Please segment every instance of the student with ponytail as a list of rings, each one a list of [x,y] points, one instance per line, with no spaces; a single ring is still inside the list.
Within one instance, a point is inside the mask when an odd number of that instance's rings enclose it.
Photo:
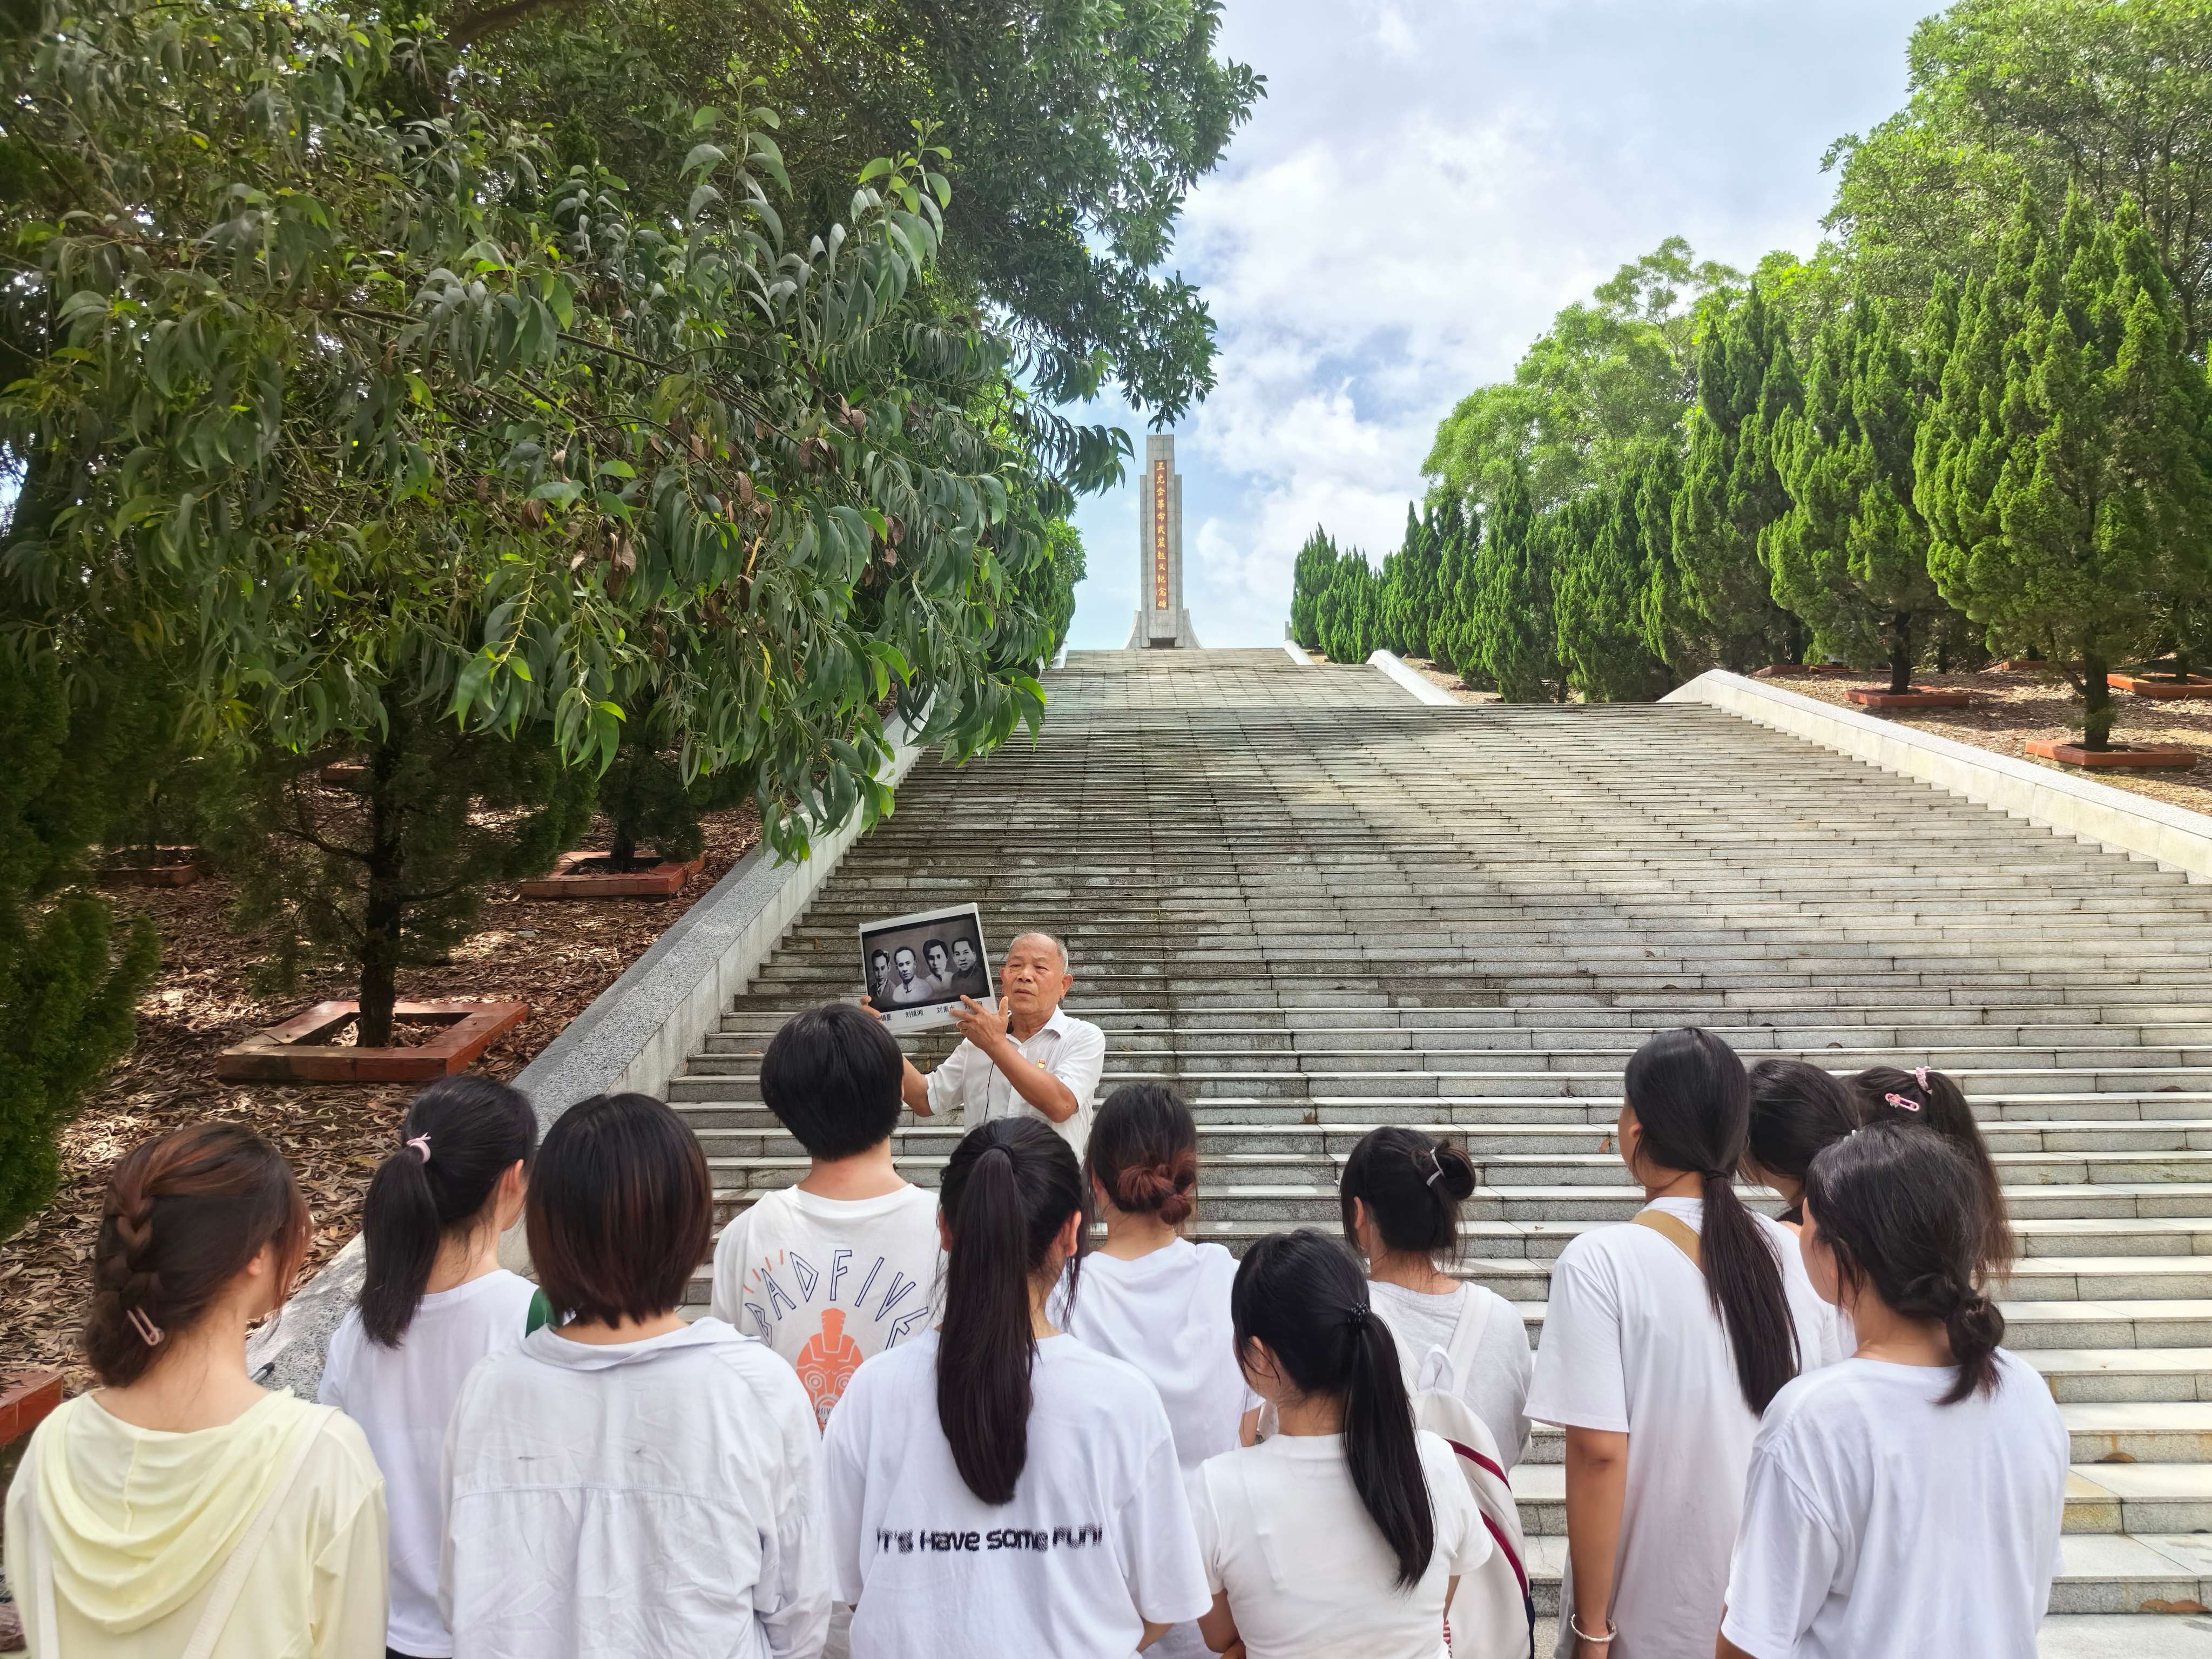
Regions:
[[[854,1606],[849,1643],[854,1659],[945,1659],[985,1651],[1072,1659],[1124,1659],[1208,1607],[1171,1429],[1158,1391],[1133,1366],[1090,1349],[1052,1324],[1047,1309],[1065,1274],[1071,1300],[1081,1301],[1078,1264],[1086,1219],[1082,1174],[1068,1142],[1036,1118],[994,1118],[969,1132],[953,1152],[941,1180],[941,1227],[946,1255],[943,1323],[862,1363],[827,1425],[823,1457],[836,1596]]]
[[[410,1103],[396,1146],[372,1177],[362,1211],[365,1277],[357,1304],[333,1333],[318,1397],[359,1422],[384,1474],[390,1519],[391,1596],[387,1648],[402,1659],[446,1659],[454,1649],[436,1601],[442,1528],[438,1479],[446,1433],[465,1376],[484,1354],[514,1345],[544,1319],[542,1299],[532,1282],[498,1266],[499,1237],[521,1216],[538,1133],[533,1108],[520,1092],[489,1078],[462,1074],[434,1081]]]
[[[1524,1322],[1509,1303],[1486,1287],[1455,1279],[1443,1269],[1461,1256],[1460,1206],[1474,1192],[1475,1171],[1463,1151],[1413,1128],[1389,1126],[1371,1130],[1354,1146],[1339,1184],[1344,1237],[1367,1261],[1371,1304],[1395,1337],[1416,1388],[1455,1393],[1486,1425],[1508,1469],[1525,1453],[1531,1430],[1523,1412],[1533,1364]],[[1464,1376],[1455,1375],[1449,1358],[1456,1346],[1471,1356]]]
[[[1570,1571],[1562,1598],[1559,1654],[1566,1659],[1705,1659],[1712,1651],[1750,1451],[1761,1412],[1794,1375],[1839,1356],[1790,1230],[1746,1208],[1733,1186],[1746,1149],[1751,1090],[1741,1062],[1720,1038],[1692,1027],[1655,1035],[1629,1060],[1614,1142],[1646,1202],[1632,1224],[1594,1228],[1571,1242],[1555,1263],[1528,1414],[1565,1427]]]
[[[2016,1250],[1999,1176],[1970,1105],[1956,1080],[1925,1066],[1907,1069],[1887,1066],[1869,1067],[1850,1080],[1866,1121],[1891,1119],[1930,1130],[1952,1142],[1966,1161],[1984,1217],[1984,1231],[1977,1248],[1978,1282],[1991,1285],[2009,1274]]]
[[[1717,1651],[1756,1659],[1861,1659],[1861,1656],[1928,1652],[1954,1659],[2012,1659],[2033,1653],[2058,1561],[2069,1447],[2067,1430],[2040,1375],[2001,1347],[2004,1320],[1976,1282],[1988,1224],[1970,1158],[1954,1142],[1893,1120],[1877,1122],[1822,1152],[1807,1175],[1802,1254],[1817,1291],[1850,1314],[1858,1345],[1853,1358],[1787,1385],[1771,1404],[1754,1444]]]
[[[62,1404],[35,1431],[6,1499],[6,1570],[33,1656],[130,1659],[374,1659],[385,1650],[385,1505],[376,1465],[359,1428],[339,1412],[258,1387],[245,1364],[246,1329],[283,1302],[307,1249],[312,1224],[290,1169],[274,1146],[244,1125],[211,1122],[179,1129],[131,1150],[111,1175],[94,1256],[83,1349],[100,1386]]]
[[[1395,1339],[1372,1308],[1357,1261],[1344,1246],[1310,1229],[1260,1239],[1241,1261],[1232,1294],[1236,1350],[1251,1387],[1273,1407],[1279,1431],[1258,1444],[1209,1459],[1191,1482],[1194,1510],[1213,1606],[1200,1623],[1209,1646],[1224,1652],[1240,1641],[1249,1659],[1340,1654],[1368,1659],[1437,1659],[1450,1601],[1462,1578],[1487,1561],[1494,1546],[1448,1443],[1415,1427]]]

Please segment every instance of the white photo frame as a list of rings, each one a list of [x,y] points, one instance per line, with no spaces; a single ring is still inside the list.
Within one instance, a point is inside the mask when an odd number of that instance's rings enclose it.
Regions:
[[[858,928],[861,977],[865,992],[894,1031],[919,1031],[951,1026],[952,1012],[967,995],[988,1010],[996,1011],[994,982],[977,904],[970,903],[866,922]]]

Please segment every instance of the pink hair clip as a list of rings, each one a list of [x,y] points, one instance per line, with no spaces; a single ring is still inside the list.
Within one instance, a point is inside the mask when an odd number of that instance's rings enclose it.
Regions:
[[[1924,1064],[1912,1067],[1912,1074],[1918,1088],[1924,1092],[1929,1087],[1929,1068]]]
[[[166,1333],[151,1321],[143,1310],[134,1307],[126,1310],[125,1317],[143,1342],[149,1347],[158,1346],[165,1339]]]
[[[1920,1103],[1894,1092],[1886,1093],[1884,1097],[1887,1103],[1909,1112],[1918,1113],[1921,1109]]]
[[[404,1144],[409,1148],[416,1152],[422,1162],[426,1164],[431,1158],[431,1142],[428,1133],[408,1139]]]

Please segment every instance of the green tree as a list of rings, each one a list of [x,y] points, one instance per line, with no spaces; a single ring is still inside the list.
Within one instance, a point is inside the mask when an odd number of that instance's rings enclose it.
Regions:
[[[601,166],[654,194],[644,210],[684,216],[690,185],[673,176],[694,139],[666,112],[747,105],[747,77],[761,75],[783,117],[776,138],[802,223],[845,219],[854,178],[871,159],[911,148],[910,118],[926,117],[951,152],[946,257],[936,276],[946,313],[998,316],[1044,398],[1074,402],[1116,380],[1133,404],[1170,422],[1213,385],[1214,326],[1198,290],[1164,267],[1185,194],[1217,164],[1264,88],[1249,67],[1218,58],[1218,0],[1133,0],[1109,6],[989,0],[951,8],[929,0],[863,0],[837,8],[757,0],[735,7],[695,0],[450,0],[435,9],[465,52],[472,90],[501,119],[552,131],[562,165]]]
[[[1431,530],[1426,520],[1409,502],[1405,532],[1400,547],[1384,559],[1379,601],[1380,635],[1382,647],[1404,656],[1427,656],[1428,607],[1432,599],[1435,558]]]
[[[1565,689],[1554,620],[1551,537],[1534,534],[1537,520],[1525,485],[1517,476],[1510,477],[1486,520],[1480,547],[1474,563],[1474,606],[1468,629],[1472,652],[1505,702],[1564,702]]]
[[[1646,596],[1652,584],[1655,549],[1669,539],[1668,517],[1671,506],[1662,483],[1672,458],[1662,449],[1605,490],[1590,491],[1547,516],[1536,538],[1549,541],[1559,652],[1570,686],[1585,702],[1655,701],[1674,683],[1666,665],[1649,647],[1645,628]]]
[[[1673,554],[1670,630],[1684,637],[1704,635],[1712,659],[1737,672],[1777,659],[1796,660],[1800,629],[1775,602],[1759,553],[1760,536],[1790,505],[1774,465],[1773,431],[1784,412],[1798,408],[1802,398],[1784,320],[1754,287],[1703,335],[1700,345],[1698,404],[1690,415],[1682,482],[1672,504]]]
[[[1293,640],[1304,650],[1323,650],[1321,622],[1321,600],[1328,592],[1341,555],[1327,532],[1317,526],[1295,556],[1290,624]]]
[[[1869,299],[1828,318],[1815,338],[1802,410],[1785,410],[1775,427],[1772,453],[1792,505],[1765,531],[1760,548],[1777,599],[1809,626],[1816,649],[1860,667],[1887,661],[1891,691],[1904,692],[1936,629],[1949,613],[1928,573],[1928,526],[1912,504],[1914,441],[1929,387],[1882,302]],[[1923,349],[1937,362],[1948,349],[1948,304],[1935,303]]]
[[[1677,236],[1618,270],[1587,302],[1567,306],[1516,366],[1511,380],[1473,392],[1441,422],[1423,471],[1439,487],[1485,506],[1495,501],[1517,471],[1538,510],[1565,500],[1585,487],[1609,485],[1634,464],[1645,447],[1673,434],[1697,392],[1698,310],[1742,282],[1741,273],[1715,262],[1697,260],[1686,240]]]
[[[105,832],[114,797],[112,777],[130,769],[97,709],[72,708],[54,666],[0,653],[0,1239],[8,1237],[51,1198],[59,1177],[57,1138],[106,1066],[128,1049],[133,1036],[133,1006],[158,966],[159,942],[150,924],[139,918],[117,939],[109,908],[88,885],[82,854]]]
[[[2147,243],[2170,281],[2188,349],[2201,356],[2212,333],[2212,15],[2203,0],[1962,0],[1917,26],[1909,52],[1911,97],[1905,107],[1864,137],[1839,140],[1828,158],[1841,172],[1830,225],[1845,234],[1859,279],[1878,293],[1913,306],[1926,299],[1940,273],[1994,271],[2018,196],[2027,187],[2053,213],[2072,189],[2107,215],[2125,198],[2139,204]]]
[[[1989,275],[1968,283],[1937,399],[1918,434],[1916,502],[1932,529],[1929,567],[1942,595],[2008,644],[2039,644],[2069,669],[2084,701],[2083,741],[2093,750],[2108,747],[2114,712],[2106,673],[2153,645],[2171,613],[2160,597],[2203,590],[2209,509],[2203,445],[2206,384],[2187,349],[2187,330],[2142,216],[2125,200],[2106,219],[2076,194],[2055,229],[2046,230],[2026,193]]]

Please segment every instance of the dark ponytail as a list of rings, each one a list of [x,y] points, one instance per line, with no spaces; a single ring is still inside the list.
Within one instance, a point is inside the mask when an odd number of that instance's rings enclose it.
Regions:
[[[1977,1248],[1978,1271],[1984,1283],[2005,1278],[2012,1268],[2015,1247],[2000,1179],[1971,1108],[1960,1085],[1945,1073],[1925,1067],[1910,1070],[1875,1066],[1859,1073],[1850,1080],[1866,1121],[1893,1120],[1930,1129],[1949,1140],[1969,1163],[1982,1207],[1984,1231]]]
[[[1947,1405],[1994,1390],[2000,1381],[1994,1355],[2004,1335],[2004,1318],[1976,1284],[1978,1254],[1987,1220],[1972,1160],[1955,1142],[1893,1121],[1877,1122],[1821,1152],[1808,1173],[1805,1194],[1816,1241],[1832,1251],[1842,1282],[1856,1290],[1869,1287],[1892,1311],[1906,1319],[1942,1322],[1959,1376],[1941,1402]]]
[[[1386,1248],[1394,1252],[1417,1253],[1442,1262],[1455,1260],[1460,1250],[1459,1208],[1476,1187],[1471,1160],[1459,1148],[1414,1129],[1393,1126],[1375,1128],[1362,1137],[1347,1157],[1339,1188],[1341,1222],[1345,1240],[1357,1249],[1359,1243],[1354,1227],[1354,1202],[1363,1202]]]
[[[1011,1502],[1025,1465],[1035,1344],[1030,1285],[1041,1277],[1059,1272],[1051,1249],[1069,1218],[1085,1213],[1083,1175],[1073,1152],[1061,1135],[1035,1118],[1003,1118],[988,1121],[966,1134],[951,1156],[942,1180],[939,1202],[951,1241],[945,1266],[945,1300],[937,1360],[937,1400],[939,1419],[962,1479],[977,1498],[992,1505]],[[1076,1272],[1070,1270],[1068,1296],[1074,1298]],[[1079,1270],[1083,1231],[1078,1230]]]
[[[1655,1170],[1697,1174],[1702,1180],[1701,1259],[1710,1300],[1729,1337],[1743,1396],[1753,1411],[1759,1413],[1798,1370],[1799,1354],[1777,1249],[1735,1191],[1734,1180],[1747,1144],[1750,1105],[1750,1085],[1740,1060],[1723,1040],[1693,1026],[1662,1032],[1647,1040],[1628,1062],[1625,1079],[1626,1099],[1643,1131],[1637,1162]]]
[[[1266,1346],[1288,1381],[1306,1396],[1340,1399],[1343,1403],[1345,1449],[1350,1476],[1362,1503],[1397,1559],[1397,1587],[1409,1590],[1426,1574],[1435,1548],[1434,1517],[1396,1345],[1388,1328],[1370,1308],[1368,1287],[1357,1260],[1346,1248],[1312,1229],[1262,1237],[1246,1252],[1234,1281],[1231,1310],[1239,1359],[1250,1366],[1254,1342]]]
[[[1163,1085],[1127,1085],[1115,1090],[1098,1109],[1088,1140],[1085,1171],[1116,1209],[1125,1212],[1152,1213],[1170,1227],[1179,1226],[1193,1212],[1198,1173],[1196,1126],[1191,1110],[1173,1089]]]
[[[518,1091],[489,1078],[465,1074],[440,1079],[415,1096],[400,1131],[402,1144],[379,1166],[368,1188],[362,1215],[366,1268],[358,1304],[364,1334],[374,1342],[395,1347],[403,1339],[420,1304],[442,1242],[479,1224],[505,1171],[519,1162],[527,1168],[536,1154],[536,1116],[527,1099]]]
[[[1824,1067],[1801,1060],[1769,1058],[1758,1061],[1749,1071],[1750,1104],[1745,1175],[1751,1179],[1779,1176],[1802,1185],[1812,1159],[1828,1146],[1850,1133],[1861,1121],[1861,1112],[1854,1090]],[[1793,1224],[1802,1222],[1802,1203],[1793,1203],[1780,1218]]]

